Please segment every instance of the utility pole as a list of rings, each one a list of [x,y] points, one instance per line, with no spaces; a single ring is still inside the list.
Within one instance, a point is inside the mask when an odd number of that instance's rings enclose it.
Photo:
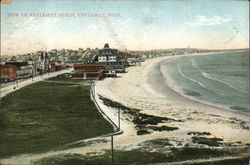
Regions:
[[[16,83],[18,88],[18,79],[16,77]]]
[[[48,53],[46,52],[47,63],[47,67],[48,75],[49,77],[50,67],[50,62]]]
[[[114,150],[113,145],[113,135],[111,135],[111,152],[112,164],[114,164],[114,153],[113,148]]]
[[[32,81],[33,83],[33,79],[34,73],[32,73]]]
[[[41,70],[41,79],[42,77],[43,72],[45,72],[46,66],[45,67],[46,63],[46,56],[47,52],[46,54],[47,48],[47,47],[43,45],[42,50],[41,61],[42,65]]]
[[[40,59],[40,67],[39,71],[40,69],[40,75],[42,79],[43,66],[43,60],[44,56],[43,58],[44,55],[43,50],[43,46],[42,49]]]
[[[120,107],[118,110],[118,125],[120,131]]]
[[[34,60],[32,59],[33,55],[33,52],[31,57],[32,61],[32,81],[33,83],[34,72],[35,72],[34,68],[35,68]]]
[[[34,72],[36,76],[37,73],[37,56],[35,54],[35,69]]]
[[[4,79],[5,79],[5,83],[7,84],[7,81],[9,81],[7,80],[7,77],[9,77],[8,74],[6,75],[6,72],[8,72],[8,68],[3,68],[3,70],[4,72],[3,73],[4,73]],[[6,70],[7,70],[7,71]]]

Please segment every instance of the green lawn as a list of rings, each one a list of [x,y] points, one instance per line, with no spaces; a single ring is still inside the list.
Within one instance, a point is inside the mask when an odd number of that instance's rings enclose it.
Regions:
[[[90,100],[89,91],[90,86],[64,84],[58,83],[39,82],[34,84],[30,85],[8,95],[1,99],[0,120],[0,130],[1,134],[0,139],[0,156],[1,158],[18,154],[27,153],[34,153],[46,151],[57,148],[59,146],[79,140],[113,132],[112,126],[103,118],[96,108],[93,102]]]

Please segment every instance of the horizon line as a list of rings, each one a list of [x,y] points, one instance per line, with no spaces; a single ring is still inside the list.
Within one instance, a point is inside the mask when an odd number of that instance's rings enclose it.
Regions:
[[[117,49],[122,52],[131,51],[152,51],[163,50],[184,49],[189,49],[206,50],[213,50],[217,51],[230,50],[244,50],[248,49],[249,51],[250,47],[246,48],[231,48],[217,49],[213,49],[209,48],[211,49],[201,48],[194,48],[190,47],[192,48],[182,47],[184,48],[165,48],[153,49],[137,50],[133,49],[121,50]],[[87,48],[83,49],[85,48],[72,49],[64,48],[57,49],[59,48],[55,48],[45,51],[48,52],[55,49],[58,50],[64,50],[62,49],[69,50],[75,50],[73,51],[81,49],[86,50],[88,48],[89,48],[93,50],[94,49],[98,48],[99,49],[103,49],[98,47],[94,48],[87,47]],[[36,51],[24,53],[13,55],[4,55],[0,54],[0,57],[7,56],[19,56],[26,55],[32,53],[38,52],[40,51],[44,51],[42,50],[38,50]],[[110,48],[112,49],[116,49],[118,48]]]

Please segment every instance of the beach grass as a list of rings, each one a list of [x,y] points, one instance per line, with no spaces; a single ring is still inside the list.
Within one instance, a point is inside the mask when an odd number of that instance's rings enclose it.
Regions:
[[[159,132],[164,131],[172,131],[180,129],[177,127],[173,127],[162,125],[164,126],[152,126],[146,127],[155,131],[161,131]]]
[[[187,133],[189,135],[205,136],[208,136],[212,134],[209,132],[202,132],[192,131]]]
[[[220,138],[211,138],[203,137],[196,136],[192,137],[192,139],[193,143],[204,144],[210,146],[219,146],[223,143],[220,143],[224,140]]]
[[[80,140],[97,136],[113,132],[113,128],[101,115],[96,108],[93,102],[91,101],[89,92],[90,86],[76,85],[59,83],[37,82],[7,95],[1,99],[0,122],[0,130],[1,134],[0,139],[0,156],[1,158],[14,155],[26,153],[37,153],[51,150],[66,144]]]

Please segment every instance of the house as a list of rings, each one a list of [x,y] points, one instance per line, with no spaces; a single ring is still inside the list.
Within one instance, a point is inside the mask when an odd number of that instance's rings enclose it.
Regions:
[[[104,63],[106,65],[115,65],[117,60],[117,54],[118,50],[116,49],[112,49],[110,48],[108,43],[107,42],[104,46],[104,48],[99,50],[98,58],[98,62],[100,63]]]
[[[118,54],[118,58],[121,59],[125,59],[133,57],[132,56],[130,53],[126,52],[119,51]]]
[[[31,65],[27,65],[25,66],[21,66],[16,72],[16,78],[19,79],[23,78],[30,77],[33,75],[33,66]]]
[[[49,66],[50,67],[49,71],[52,72],[53,72],[57,71],[62,70],[63,67],[62,66],[59,62],[51,62]]]
[[[140,59],[133,57],[131,58],[129,58],[127,59],[128,65],[132,66],[138,64],[136,63],[141,64],[140,61]]]
[[[128,59],[128,58],[132,58],[134,56],[128,52],[124,52],[120,51],[119,50],[118,55],[117,65],[129,66]]]
[[[27,77],[31,77],[33,75],[34,71],[33,63],[30,61],[24,61],[20,62],[12,61],[10,62],[6,62],[6,64],[13,65],[14,67],[14,69],[16,73],[16,79],[26,78]]]
[[[100,63],[75,63],[74,65],[73,63],[74,70],[71,74],[71,77],[75,79],[94,79],[99,77],[103,77],[104,75],[104,64]]]
[[[16,79],[16,75],[15,66],[10,64],[0,64],[0,81],[1,83],[4,82],[12,81]]]
[[[121,52],[116,49],[112,49],[108,46],[110,45],[106,43],[104,46],[104,48],[99,50],[98,53],[97,58],[98,56],[97,61],[94,59],[96,62],[105,64],[105,66],[119,66],[119,68],[123,67],[124,66],[128,66],[127,58],[132,56],[127,52]]]

